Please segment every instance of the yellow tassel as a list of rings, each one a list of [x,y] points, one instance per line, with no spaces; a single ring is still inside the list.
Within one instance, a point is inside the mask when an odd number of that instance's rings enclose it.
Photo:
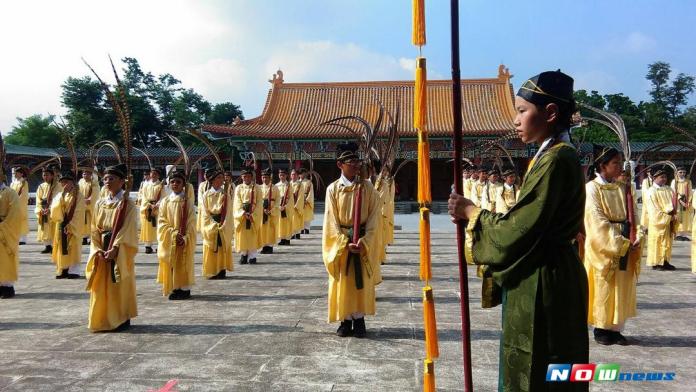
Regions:
[[[423,388],[423,392],[435,392],[435,380],[434,365],[433,361],[429,359],[425,359],[424,362]]]
[[[420,211],[420,260],[420,279],[427,281],[432,279],[431,256],[430,224],[429,217],[430,210],[427,208],[421,208]]]
[[[418,46],[422,46],[426,44],[425,25],[424,4],[424,0],[413,0],[413,17],[412,40],[412,44]]]
[[[427,286],[423,288],[423,307],[424,329],[426,352],[426,359],[433,359],[439,357],[439,351],[437,331],[434,300],[431,286]]]
[[[431,189],[430,163],[430,153],[429,142],[426,134],[419,132],[418,151],[418,202],[421,204],[428,204],[432,202]]]
[[[413,116],[414,122],[414,128],[418,129],[419,131],[426,132],[427,118],[427,82],[426,59],[423,57],[418,57],[417,60],[415,75],[414,94],[414,112]]]

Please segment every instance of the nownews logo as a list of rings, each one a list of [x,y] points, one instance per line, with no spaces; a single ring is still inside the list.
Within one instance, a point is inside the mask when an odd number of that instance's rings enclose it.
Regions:
[[[563,382],[568,381],[575,382],[606,381],[674,381],[677,373],[671,372],[621,372],[619,364],[549,364],[546,377],[546,382]]]

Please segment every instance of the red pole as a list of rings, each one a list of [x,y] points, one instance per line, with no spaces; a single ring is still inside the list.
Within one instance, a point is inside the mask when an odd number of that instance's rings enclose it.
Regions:
[[[455,193],[462,194],[462,110],[459,50],[459,13],[458,0],[451,0],[451,48],[452,80],[453,128],[454,160],[453,166]],[[463,384],[464,390],[468,392],[473,391],[471,359],[471,341],[469,308],[468,275],[464,252],[466,220],[459,220],[456,225],[457,229],[457,243],[461,299],[460,303],[461,311],[464,382]]]

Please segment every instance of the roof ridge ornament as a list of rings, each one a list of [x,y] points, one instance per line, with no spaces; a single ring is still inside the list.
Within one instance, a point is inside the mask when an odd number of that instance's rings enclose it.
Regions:
[[[283,71],[279,69],[272,75],[272,79],[268,80],[273,86],[274,87],[276,87],[283,84],[284,82],[283,75]]]
[[[507,81],[514,76],[510,74],[509,70],[504,64],[500,64],[498,68],[498,79],[502,81]]]

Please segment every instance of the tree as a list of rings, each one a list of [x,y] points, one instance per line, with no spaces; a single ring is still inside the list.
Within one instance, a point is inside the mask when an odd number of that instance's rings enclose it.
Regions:
[[[8,144],[49,148],[54,148],[61,145],[61,138],[57,128],[53,123],[55,117],[51,115],[43,116],[39,113],[26,118],[17,118],[18,123],[5,138],[5,142]]]
[[[675,118],[680,114],[680,107],[686,104],[688,95],[694,91],[695,85],[693,76],[688,76],[683,73],[679,73],[672,83],[672,85],[668,90],[668,94],[666,104],[668,112],[673,120]]]
[[[671,67],[667,62],[658,61],[648,65],[648,73],[645,78],[650,81],[652,85],[652,89],[649,92],[653,100],[653,102],[663,107],[666,107],[667,98],[669,94],[669,88],[668,84],[671,71]]]
[[[213,107],[209,117],[208,116],[207,122],[213,124],[231,124],[235,118],[239,117],[240,119],[244,119],[243,114],[239,106],[234,104],[230,102],[226,102],[222,103],[216,104]]]

